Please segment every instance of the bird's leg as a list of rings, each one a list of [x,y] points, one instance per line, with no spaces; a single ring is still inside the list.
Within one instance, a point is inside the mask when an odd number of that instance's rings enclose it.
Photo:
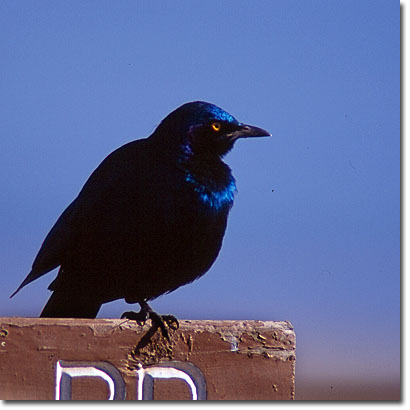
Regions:
[[[152,327],[156,329],[159,327],[161,330],[163,336],[169,340],[169,333],[167,328],[164,323],[166,323],[168,327],[175,329],[175,330],[179,328],[179,323],[176,317],[172,315],[160,315],[151,308],[146,301],[141,301],[143,302],[139,302],[141,308],[140,312],[127,311],[122,314],[121,318],[126,318],[131,320],[135,320],[141,325],[145,323],[148,318],[152,320]]]

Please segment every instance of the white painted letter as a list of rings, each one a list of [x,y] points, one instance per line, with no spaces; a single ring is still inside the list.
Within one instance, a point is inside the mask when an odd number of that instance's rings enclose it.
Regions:
[[[109,390],[109,395],[108,400],[125,400],[125,384],[119,371],[112,365],[106,362],[75,362],[57,361],[56,366],[56,373],[55,396],[55,400],[71,400],[72,394],[71,388],[72,386],[72,378],[77,377],[97,377],[103,379],[108,384]]]
[[[188,362],[170,361],[146,368],[144,369],[141,365],[137,372],[138,377],[137,392],[137,400],[153,400],[153,394],[154,390],[153,382],[155,378],[162,379],[170,379],[170,378],[183,380],[188,386],[190,388],[192,400],[206,400],[206,385],[205,380],[200,370],[192,364]]]

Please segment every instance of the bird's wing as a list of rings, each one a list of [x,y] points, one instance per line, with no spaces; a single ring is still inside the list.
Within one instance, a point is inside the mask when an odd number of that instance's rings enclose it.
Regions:
[[[117,190],[119,185],[124,184],[128,179],[126,174],[130,172],[132,165],[143,150],[144,140],[136,140],[121,147],[109,155],[97,168],[91,175],[85,184],[78,196],[67,208],[62,214],[54,225],[45,239],[33,263],[32,270],[17,289],[10,297],[12,297],[25,286],[55,268],[61,265],[75,243],[77,235],[81,235],[82,230],[88,227],[82,222],[95,212],[97,205],[106,194]]]

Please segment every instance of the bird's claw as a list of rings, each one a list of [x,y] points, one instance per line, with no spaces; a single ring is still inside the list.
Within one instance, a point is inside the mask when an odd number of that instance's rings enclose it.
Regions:
[[[167,323],[168,327],[174,330],[180,329],[179,328],[179,322],[177,318],[173,315],[161,315],[162,320]]]

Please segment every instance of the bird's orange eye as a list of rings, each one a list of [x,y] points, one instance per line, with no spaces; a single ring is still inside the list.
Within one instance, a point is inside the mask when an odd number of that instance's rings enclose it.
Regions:
[[[218,122],[216,122],[212,124],[212,127],[214,131],[220,131],[221,127],[221,124]]]

